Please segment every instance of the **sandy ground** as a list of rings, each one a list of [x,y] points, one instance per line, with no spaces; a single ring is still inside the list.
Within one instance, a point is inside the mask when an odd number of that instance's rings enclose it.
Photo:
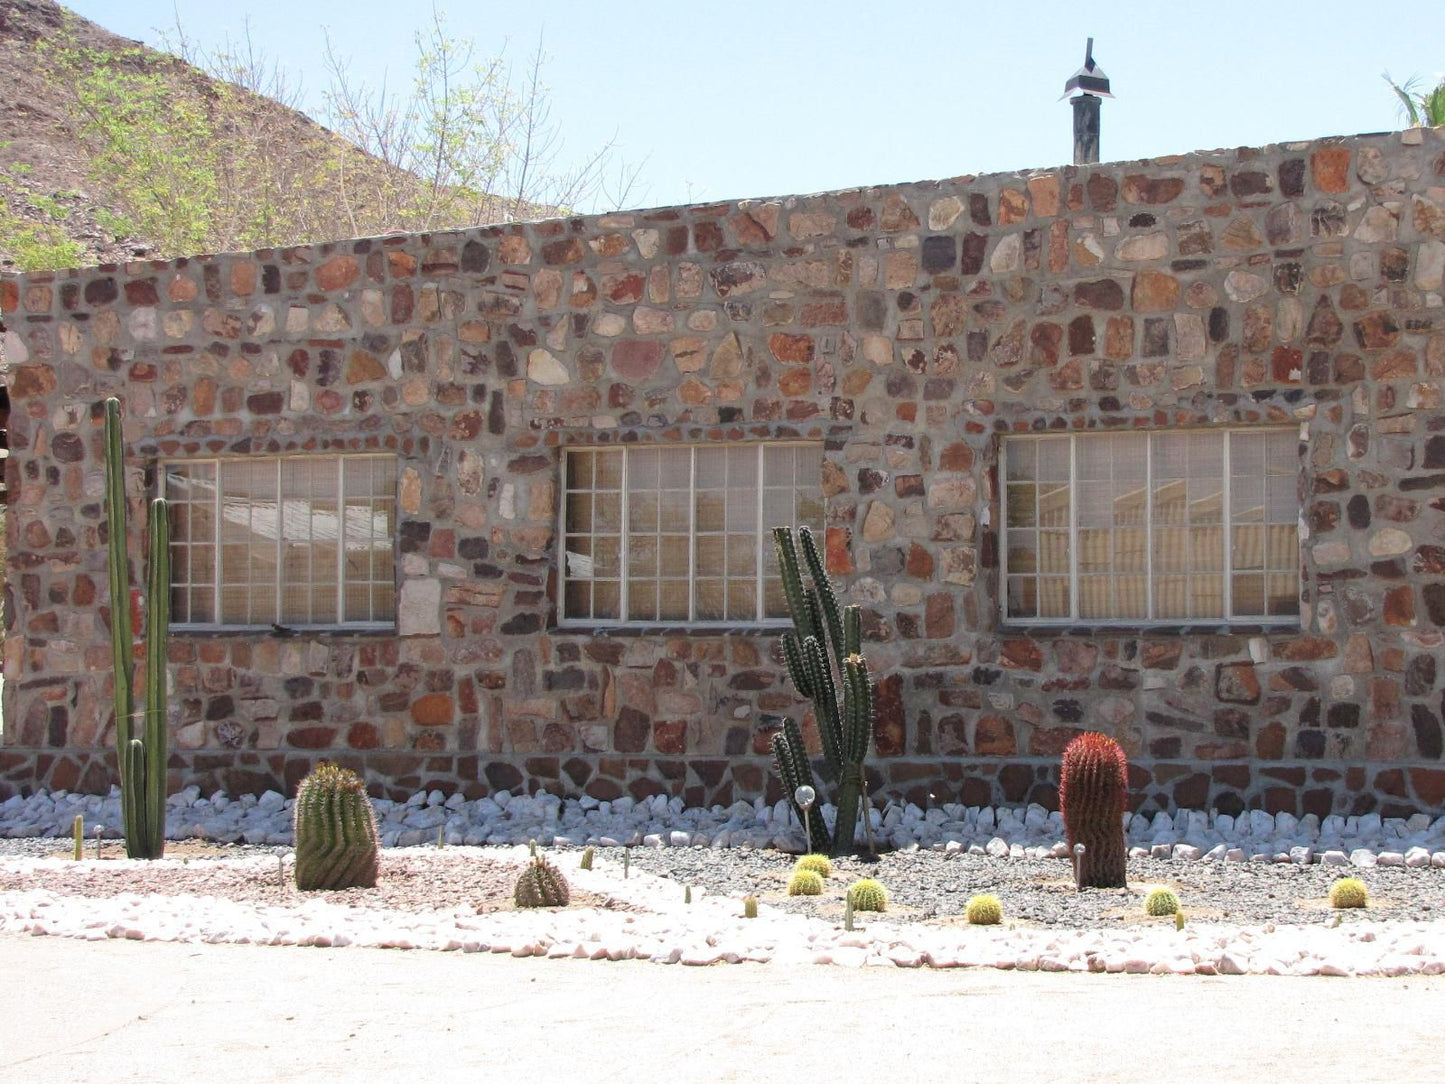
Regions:
[[[463,1079],[482,1072],[538,1081],[747,1081],[832,1079],[906,1072],[910,1077],[956,1081],[1231,1081],[1268,1075],[1271,1083],[1318,1081],[1340,1071],[1352,1082],[1439,1080],[1439,1037],[1445,1022],[1445,979],[1220,978],[743,966],[696,969],[637,963],[517,960],[502,956],[74,940],[0,935],[0,970],[7,991],[0,1017],[0,1078],[8,1082],[201,1080],[205,1081]]]

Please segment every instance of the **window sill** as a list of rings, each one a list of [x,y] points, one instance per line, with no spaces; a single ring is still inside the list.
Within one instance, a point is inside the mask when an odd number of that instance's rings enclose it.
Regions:
[[[556,636],[576,636],[638,638],[660,636],[664,637],[775,636],[793,628],[791,621],[767,625],[718,625],[714,626],[680,625],[593,625],[577,624],[557,625],[550,628],[547,633]]]
[[[280,629],[271,625],[242,626],[194,625],[172,625],[169,632],[179,637],[242,637],[275,639],[360,637],[367,638],[397,635],[395,625],[339,626],[299,626]]]
[[[997,628],[1001,635],[1028,636],[1039,638],[1076,638],[1206,636],[1238,636],[1299,635],[1304,631],[1300,624],[1256,624],[1211,622],[1171,624],[1026,624],[1005,622]]]

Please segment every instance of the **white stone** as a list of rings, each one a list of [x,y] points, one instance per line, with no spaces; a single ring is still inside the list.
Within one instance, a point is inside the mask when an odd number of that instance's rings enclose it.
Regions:
[[[1413,868],[1428,868],[1431,862],[1430,852],[1426,848],[1419,846],[1414,846],[1405,852],[1404,859],[1404,865]]]
[[[1399,852],[1386,850],[1388,851],[1381,851],[1377,856],[1377,864],[1381,866],[1403,866],[1405,863],[1405,855]]]
[[[1006,857],[1009,853],[1009,845],[1005,840],[997,836],[990,839],[985,849],[987,854],[993,857]]]
[[[1359,868],[1373,868],[1377,863],[1377,855],[1372,851],[1364,847],[1351,850],[1349,857],[1349,861],[1352,866]]]
[[[412,578],[403,580],[397,610],[397,631],[400,636],[438,635],[441,628],[441,580]]]
[[[1171,857],[1175,860],[1196,861],[1201,858],[1202,853],[1199,847],[1186,844],[1176,844],[1173,848]]]
[[[528,378],[536,383],[548,386],[564,385],[570,381],[571,375],[566,367],[549,351],[539,347],[532,350],[528,353],[527,372]]]

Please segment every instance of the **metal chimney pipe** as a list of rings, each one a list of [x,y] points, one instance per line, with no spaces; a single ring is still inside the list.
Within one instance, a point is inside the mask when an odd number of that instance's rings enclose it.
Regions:
[[[1073,161],[1075,165],[1093,164],[1100,162],[1100,133],[1101,99],[1093,94],[1080,94],[1071,99],[1073,111]]]
[[[1084,65],[1065,82],[1064,97],[1072,91],[1078,92],[1071,100],[1073,111],[1073,160],[1076,165],[1097,163],[1100,159],[1100,118],[1102,97],[1112,97],[1109,79],[1092,58],[1093,38],[1087,40]]]

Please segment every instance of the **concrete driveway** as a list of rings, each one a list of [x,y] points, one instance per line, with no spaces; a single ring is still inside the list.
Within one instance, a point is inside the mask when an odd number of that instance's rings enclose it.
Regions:
[[[927,1079],[973,1081],[1303,1081],[1317,1084],[1335,1070],[1352,1082],[1441,1080],[1440,1037],[1445,1031],[1445,978],[1375,979],[1165,977],[737,965],[706,968],[432,953],[71,940],[0,935],[0,1081],[67,1081],[468,1080],[484,1076],[537,1081],[717,1081]]]

